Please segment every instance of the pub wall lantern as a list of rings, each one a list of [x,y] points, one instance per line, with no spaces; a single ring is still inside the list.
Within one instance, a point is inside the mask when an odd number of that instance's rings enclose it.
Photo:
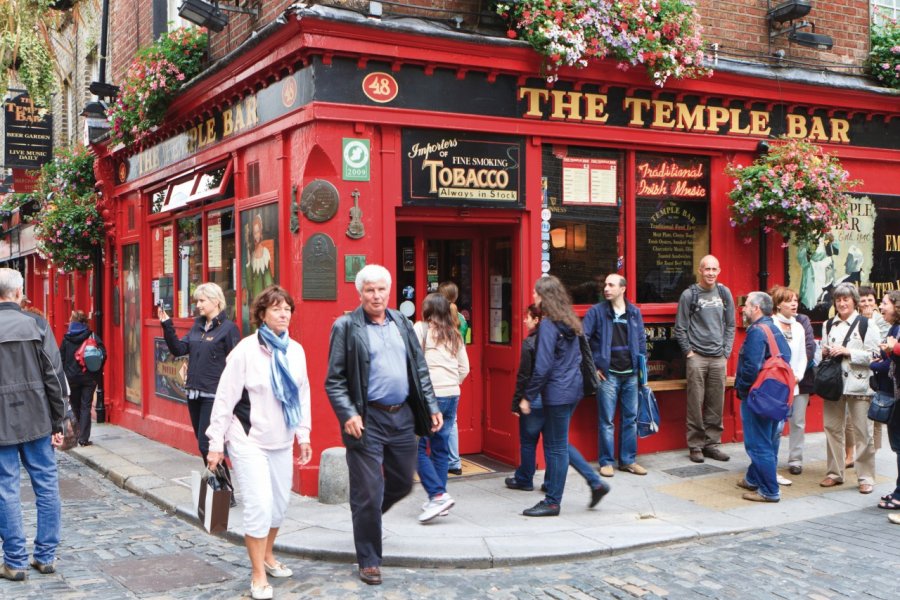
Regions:
[[[833,39],[827,35],[815,33],[815,24],[804,20],[794,23],[798,19],[802,19],[812,11],[812,3],[808,0],[786,0],[777,4],[773,8],[771,0],[767,0],[767,19],[769,31],[769,44],[776,38],[782,36],[786,36],[789,42],[803,46],[823,50],[830,50],[833,46]],[[811,32],[800,30],[811,28]]]
[[[228,11],[252,15],[253,20],[259,17],[259,6],[249,8],[219,4],[217,0],[210,2],[203,0],[183,0],[178,10],[179,17],[215,32],[220,32],[229,24],[229,17],[220,11]]]

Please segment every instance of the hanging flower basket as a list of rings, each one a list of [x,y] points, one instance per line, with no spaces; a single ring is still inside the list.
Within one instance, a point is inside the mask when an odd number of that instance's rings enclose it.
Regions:
[[[108,110],[112,141],[127,144],[140,141],[153,127],[161,123],[169,106],[183,83],[200,73],[208,42],[207,28],[187,27],[177,29],[160,38],[151,46],[141,51],[131,63],[114,104]]]
[[[749,233],[762,226],[764,232],[778,232],[784,240],[783,246],[787,246],[792,237],[798,245],[815,244],[834,228],[838,228],[847,222],[850,198],[847,191],[863,183],[859,180],[849,180],[849,173],[843,169],[837,157],[823,152],[819,146],[804,141],[781,138],[770,150],[748,166],[730,164],[726,169],[727,174],[734,177],[734,187],[729,194],[732,203],[730,224]],[[743,242],[750,243],[751,237],[745,237]]]
[[[97,208],[98,196],[95,191],[94,156],[85,148],[80,146],[73,149],[63,148],[57,151],[54,160],[44,165],[38,178],[38,197],[41,203],[40,209],[31,219],[35,226],[35,235],[39,254],[52,262],[57,269],[63,272],[84,271],[92,267],[94,254],[104,240],[104,225]]]
[[[586,67],[590,59],[614,58],[621,69],[627,69],[633,66],[643,66],[654,84],[662,87],[669,78],[695,78],[712,74],[712,70],[703,66],[701,28],[693,1],[689,0],[518,0],[498,3],[495,10],[509,22],[508,37],[528,41],[536,51],[545,56],[549,82],[556,81],[558,69],[563,66]]]

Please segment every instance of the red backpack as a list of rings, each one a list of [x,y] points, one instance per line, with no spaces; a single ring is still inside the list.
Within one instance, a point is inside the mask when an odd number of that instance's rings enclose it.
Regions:
[[[789,415],[791,410],[796,382],[794,374],[788,362],[783,358],[771,329],[766,325],[759,325],[767,337],[770,357],[765,360],[747,398],[748,408],[757,415],[778,421],[784,420]]]
[[[82,368],[82,372],[99,372],[102,368],[105,357],[103,351],[98,344],[93,333],[85,339],[81,345],[76,351],[74,357],[76,361]]]

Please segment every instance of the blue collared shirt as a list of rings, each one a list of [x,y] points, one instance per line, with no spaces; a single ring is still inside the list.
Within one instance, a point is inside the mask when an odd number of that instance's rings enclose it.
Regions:
[[[409,395],[409,383],[407,371],[407,354],[404,341],[396,323],[387,314],[384,322],[380,324],[373,322],[366,317],[366,328],[370,352],[370,363],[368,387],[368,401],[388,405],[395,405],[403,403]]]

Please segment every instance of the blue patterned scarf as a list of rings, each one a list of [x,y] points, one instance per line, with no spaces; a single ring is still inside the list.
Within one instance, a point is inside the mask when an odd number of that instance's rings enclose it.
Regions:
[[[257,330],[272,352],[273,358],[271,365],[271,384],[275,397],[281,402],[285,422],[288,428],[292,430],[299,425],[301,418],[301,411],[299,393],[299,388],[290,373],[287,358],[287,351],[290,340],[287,331],[278,336],[264,324]]]

